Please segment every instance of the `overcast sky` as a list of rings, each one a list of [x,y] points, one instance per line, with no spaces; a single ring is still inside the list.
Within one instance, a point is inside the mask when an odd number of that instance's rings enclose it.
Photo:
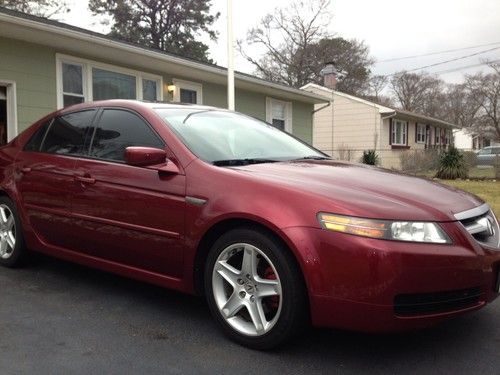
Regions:
[[[377,60],[383,60],[424,54],[481,45],[491,45],[418,58],[376,63],[372,69],[375,74],[390,74],[403,69],[407,70],[438,63],[498,47],[496,50],[441,65],[428,68],[428,72],[441,72],[481,63],[481,59],[500,60],[500,0],[421,0],[417,1],[399,0],[332,0],[331,9],[334,16],[330,29],[340,37],[362,39],[370,48],[371,55]],[[272,12],[275,8],[289,4],[290,0],[233,0],[235,38],[244,39],[247,29],[253,26],[266,14]],[[211,56],[219,65],[226,65],[226,0],[213,0],[213,12],[220,12],[221,16],[215,27],[220,33],[218,41],[209,43]],[[87,9],[87,0],[70,0],[72,11],[63,18],[64,22],[102,32],[107,30],[92,18]],[[440,77],[450,82],[460,82],[463,75],[487,69],[481,66],[445,73],[440,73]],[[236,52],[236,69],[252,74],[253,68]]]

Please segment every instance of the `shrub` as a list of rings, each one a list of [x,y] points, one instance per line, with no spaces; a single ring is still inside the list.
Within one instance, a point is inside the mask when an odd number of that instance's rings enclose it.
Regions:
[[[338,151],[338,155],[340,160],[352,161],[351,160],[351,150],[348,145],[347,145],[343,143],[339,146]]]
[[[417,150],[405,151],[400,154],[400,160],[401,170],[406,172],[413,173],[424,172],[430,170],[434,170],[438,168],[439,161],[438,152],[436,149],[426,149],[424,150]]]
[[[379,163],[379,157],[376,152],[375,150],[365,150],[367,151],[363,151],[363,155],[362,156],[361,161],[363,164],[372,165],[378,165]]]
[[[468,167],[465,159],[463,154],[457,149],[452,145],[448,150],[444,150],[441,154],[439,160],[439,167],[436,176],[437,178],[446,179],[450,180],[460,178],[464,179],[468,177]]]

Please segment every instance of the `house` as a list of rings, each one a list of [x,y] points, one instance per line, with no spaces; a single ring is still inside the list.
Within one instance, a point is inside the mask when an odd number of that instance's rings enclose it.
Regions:
[[[54,21],[0,8],[0,144],[5,143],[38,119],[55,110],[72,104],[96,100],[117,98],[156,101],[172,101],[222,107],[227,106],[227,70],[219,66],[207,64],[138,45],[119,41],[108,36]],[[235,73],[236,110],[261,119],[289,132],[308,143],[312,143],[312,113],[315,104],[324,102],[323,98],[316,94],[274,83],[250,75]]]
[[[458,149],[465,150],[478,150],[490,146],[500,146],[500,142],[496,142],[491,139],[493,138],[483,134],[479,135],[473,133],[464,128],[460,129],[454,130],[454,144]]]
[[[301,89],[321,95],[330,102],[326,105],[319,104],[315,106],[313,133],[313,146],[330,155],[344,159],[359,161],[364,150],[376,150],[380,160],[381,166],[388,168],[400,168],[402,154],[408,154],[408,150],[422,150],[447,147],[452,141],[452,130],[458,128],[454,124],[412,112],[391,108],[351,95],[340,92],[334,89],[336,79],[325,75],[325,83],[334,88],[309,83]]]

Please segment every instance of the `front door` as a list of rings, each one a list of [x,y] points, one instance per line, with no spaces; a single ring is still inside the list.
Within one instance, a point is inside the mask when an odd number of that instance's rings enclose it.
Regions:
[[[78,251],[100,258],[178,278],[182,277],[185,197],[185,175],[160,175],[157,170],[133,166],[125,164],[124,155],[127,146],[142,146],[165,148],[164,143],[145,120],[136,113],[120,109],[104,109],[101,114],[88,157],[78,159],[75,171],[78,180],[78,191],[73,199],[72,214],[79,224],[74,226],[73,238]]]
[[[7,110],[8,106],[7,97],[7,86],[0,86],[0,146],[7,143],[7,132],[8,112]]]

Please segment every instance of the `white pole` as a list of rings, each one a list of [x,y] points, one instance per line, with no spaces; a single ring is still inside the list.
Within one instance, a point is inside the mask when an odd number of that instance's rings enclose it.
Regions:
[[[228,109],[235,111],[235,99],[234,76],[234,53],[233,49],[234,45],[233,36],[233,17],[232,0],[227,0],[227,39],[228,67],[227,93],[228,101]]]

